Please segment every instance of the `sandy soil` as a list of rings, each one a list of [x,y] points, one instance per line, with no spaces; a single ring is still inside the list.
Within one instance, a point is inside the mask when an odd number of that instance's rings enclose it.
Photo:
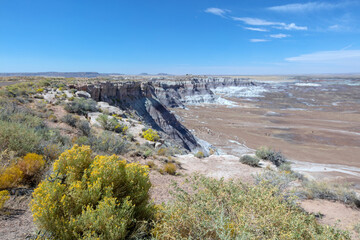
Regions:
[[[34,236],[35,228],[33,222],[32,214],[28,205],[29,205],[32,196],[28,196],[11,196],[11,200],[8,200],[4,208],[0,214],[0,239],[6,240],[15,239],[24,239],[28,237]]]
[[[319,222],[326,225],[335,226],[335,225],[341,229],[350,231],[353,235],[353,239],[360,239],[360,235],[354,231],[354,225],[359,224],[360,222],[360,211],[340,203],[323,200],[306,200],[301,203],[301,207],[306,211],[310,213],[319,214],[320,212],[320,218]]]

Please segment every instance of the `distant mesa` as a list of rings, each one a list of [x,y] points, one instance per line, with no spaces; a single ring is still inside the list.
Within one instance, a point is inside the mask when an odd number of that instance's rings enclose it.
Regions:
[[[116,73],[107,74],[95,72],[20,72],[16,73],[0,73],[0,76],[4,77],[15,76],[25,77],[26,76],[34,76],[53,77],[61,77],[70,78],[74,77],[79,78],[94,78],[103,76],[116,75],[122,75],[120,74],[114,74]]]

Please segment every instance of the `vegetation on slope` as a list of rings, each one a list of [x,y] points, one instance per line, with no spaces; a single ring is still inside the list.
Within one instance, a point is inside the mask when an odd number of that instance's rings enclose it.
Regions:
[[[349,234],[335,228],[319,225],[314,216],[304,212],[295,204],[294,195],[289,189],[292,182],[303,180],[300,174],[292,171],[285,158],[280,153],[265,147],[257,152],[258,157],[272,162],[278,167],[278,171],[269,171],[262,175],[256,177],[257,184],[253,186],[236,181],[217,180],[200,176],[191,177],[188,186],[192,187],[188,191],[175,185],[173,202],[154,207],[149,198],[150,183],[148,173],[148,166],[155,170],[172,175],[177,175],[178,168],[172,156],[181,150],[167,146],[156,150],[153,143],[139,144],[127,131],[126,127],[118,116],[101,115],[99,121],[104,130],[92,129],[85,117],[88,112],[97,110],[96,103],[92,100],[72,97],[68,98],[62,91],[68,87],[59,80],[49,81],[44,79],[32,83],[26,82],[5,87],[0,90],[0,190],[21,187],[37,187],[33,195],[32,208],[34,219],[41,232],[38,238],[55,239],[116,239],[139,238],[171,239],[345,239],[349,239]],[[42,100],[42,94],[50,89],[56,89],[59,101],[49,104]],[[160,135],[153,129],[144,129],[141,135],[144,139],[154,142],[159,141]],[[49,107],[60,103],[69,113],[58,120]],[[147,158],[147,166],[121,160],[117,155],[129,153],[129,158]],[[303,191],[302,196],[313,197],[326,196],[312,187],[312,191]],[[9,191],[0,191],[0,208],[9,197]],[[71,129],[71,134],[67,134],[56,128],[61,123]],[[254,166],[258,164],[258,159],[246,159],[242,161]],[[345,193],[339,200],[344,202],[348,201],[352,194]],[[53,166],[50,176],[45,175],[45,170]],[[158,168],[152,160],[157,159],[162,166]],[[201,151],[195,155],[200,158],[206,157]]]

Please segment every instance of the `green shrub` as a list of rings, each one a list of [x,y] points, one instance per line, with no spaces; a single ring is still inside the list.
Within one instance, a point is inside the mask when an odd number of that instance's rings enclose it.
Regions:
[[[88,121],[84,120],[81,120],[77,122],[76,127],[81,131],[83,135],[88,136],[89,136],[91,132],[91,128]]]
[[[259,165],[260,160],[258,158],[250,156],[251,155],[245,155],[241,157],[240,160],[241,163],[246,164],[253,167],[258,167]]]
[[[61,119],[62,121],[63,122],[71,126],[72,127],[76,127],[76,125],[79,120],[80,119],[72,114],[67,114]]]
[[[279,195],[278,190],[270,185],[259,185],[253,186],[244,184],[239,181],[231,180],[227,181],[195,176],[190,179],[191,189],[182,188],[175,186],[174,200],[168,204],[159,207],[158,219],[152,232],[154,238],[159,239],[285,239],[351,239],[348,233],[328,226],[324,226],[317,223],[315,216],[306,213],[298,207],[285,202],[283,196]]]
[[[131,154],[131,156],[136,157],[134,156],[144,157],[142,158],[147,158],[154,154],[154,147],[151,145],[147,143],[139,145],[138,146],[137,144],[135,149]]]
[[[105,130],[112,131],[118,133],[124,133],[127,131],[128,127],[125,125],[120,123],[117,118],[113,117],[111,117],[105,114],[102,114],[96,119]]]
[[[355,206],[360,208],[360,200],[357,196],[355,192],[351,190],[347,185],[334,183],[322,182],[312,181],[308,181],[303,184],[303,189],[300,193],[309,199],[324,199],[328,200],[337,201],[350,205]]]
[[[92,148],[97,152],[101,153],[114,154],[123,154],[127,152],[128,152],[130,145],[128,141],[126,139],[119,136],[110,132],[105,131],[98,137],[93,138],[95,137],[90,138]]]
[[[71,113],[76,113],[80,115],[84,115],[88,113],[89,112],[94,112],[98,110],[96,101],[95,101],[91,99],[80,98],[76,98],[72,101],[67,103],[65,107],[65,110]]]
[[[58,158],[59,156],[62,152],[62,146],[59,144],[50,144],[46,146],[45,145],[43,152],[44,156],[48,159],[52,161]]]
[[[198,151],[195,155],[195,157],[200,158],[200,159],[205,157],[204,153],[202,151]]]
[[[15,152],[20,155],[24,155],[29,152],[39,152],[40,150],[39,146],[42,140],[41,134],[33,128],[29,128],[25,125],[21,123],[13,122],[0,121],[0,151],[7,149]]]
[[[157,131],[154,130],[150,128],[150,129],[145,130],[142,134],[143,138],[149,141],[153,141],[155,142],[159,140],[160,140],[160,136],[158,135]]]
[[[289,190],[290,183],[297,180],[293,175],[286,172],[281,172],[269,170],[267,170],[263,172],[254,176],[255,180],[255,183],[259,185],[262,184],[267,184],[278,188],[281,192],[285,192],[285,190]]]
[[[43,181],[34,192],[31,204],[34,220],[38,227],[54,239],[124,239],[142,237],[149,228],[149,223],[153,218],[154,208],[150,201],[149,190],[151,186],[148,175],[148,167],[135,163],[127,164],[125,160],[119,160],[117,156],[101,156],[91,157],[92,153],[89,147],[85,146],[81,147],[75,145],[72,149],[64,152],[54,164],[53,173],[49,179]]]
[[[260,147],[260,148],[256,150],[256,156],[260,158],[261,159],[267,160],[271,162],[276,166],[278,167],[284,163],[287,162],[286,158],[279,152],[275,151],[270,148],[266,147]]]

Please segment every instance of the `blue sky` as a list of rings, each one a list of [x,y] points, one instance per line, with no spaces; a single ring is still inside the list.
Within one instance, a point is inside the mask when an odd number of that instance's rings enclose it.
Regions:
[[[222,0],[103,0],[0,0],[0,72],[74,71],[91,71],[136,74],[144,72],[150,73],[195,74],[293,74],[316,73],[360,73],[360,0],[328,1]]]

